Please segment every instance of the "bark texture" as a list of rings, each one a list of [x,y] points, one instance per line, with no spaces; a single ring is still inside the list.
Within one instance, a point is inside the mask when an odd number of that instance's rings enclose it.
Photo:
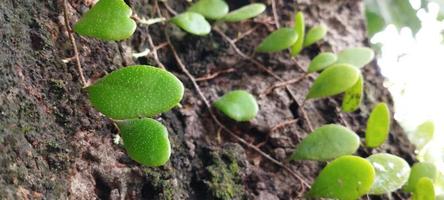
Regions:
[[[172,157],[166,166],[158,168],[143,167],[129,159],[121,145],[112,142],[117,130],[111,121],[91,108],[81,84],[74,60],[62,61],[73,56],[73,49],[68,37],[63,16],[63,0],[0,0],[0,199],[268,199],[301,199],[305,190],[302,185],[285,171],[245,146],[239,144],[220,129],[212,120],[189,80],[179,68],[170,49],[166,47],[159,50],[160,61],[183,81],[187,89],[181,106],[159,117],[168,128],[172,145]],[[132,54],[149,48],[149,33],[157,46],[167,41],[163,33],[167,29],[178,52],[193,76],[198,77],[221,70],[233,68],[232,72],[222,74],[213,79],[199,82],[205,96],[212,101],[229,90],[243,88],[258,96],[260,111],[256,119],[249,123],[236,123],[219,116],[228,127],[250,143],[284,163],[307,181],[311,183],[325,164],[320,162],[286,162],[294,147],[308,133],[307,122],[300,116],[299,107],[284,89],[277,89],[268,95],[259,97],[264,90],[278,81],[260,70],[252,63],[240,57],[221,36],[214,32],[204,38],[187,35],[170,25],[156,24],[148,28],[142,24],[131,39],[120,43],[100,41],[76,36],[84,71],[87,78],[92,81],[124,65],[137,64],[157,65],[152,57],[133,58]],[[349,47],[368,45],[363,15],[363,2],[354,0],[276,0],[279,19],[282,25],[291,25],[294,11],[299,10],[304,13],[309,27],[322,22],[328,26],[329,31],[325,41],[306,49],[293,61],[287,53],[253,55],[261,62],[285,80],[300,77],[302,73],[297,66],[306,67],[313,56],[322,51],[336,51]],[[388,92],[383,86],[383,80],[375,62],[364,68],[365,82],[365,100],[359,111],[343,115],[350,127],[362,136],[369,110],[380,100],[392,103]],[[254,48],[275,26],[271,24],[273,17],[270,0],[260,0],[268,5],[267,12],[254,21],[218,25],[223,32],[234,39],[238,34],[255,27],[255,31],[236,43],[243,52],[252,53]],[[340,123],[337,108],[340,99],[326,99],[306,102],[305,108],[311,122],[316,128],[327,123]],[[398,125],[394,122],[389,141],[383,147],[375,150],[360,148],[359,155],[366,157],[372,152],[390,152],[413,162],[413,148]],[[69,0],[68,7],[70,23],[74,23],[92,4],[92,0]],[[144,17],[155,17],[155,0],[134,0],[128,2],[137,14]],[[301,103],[313,79],[309,78],[300,83],[289,86]],[[175,11],[184,11],[188,3],[184,0],[173,0],[168,2]],[[245,0],[227,0],[232,10],[253,1]],[[283,121],[293,119],[300,120],[276,130],[271,129]],[[158,4],[163,14],[168,13],[162,3]],[[398,193],[394,198],[408,198],[404,194]]]

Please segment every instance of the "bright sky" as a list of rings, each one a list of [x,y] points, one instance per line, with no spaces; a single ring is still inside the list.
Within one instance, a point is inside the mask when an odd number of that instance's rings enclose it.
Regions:
[[[426,155],[421,157],[419,160],[435,162],[440,170],[444,173],[444,44],[443,40],[444,22],[436,20],[440,7],[434,3],[428,4],[428,11],[421,9],[417,14],[421,21],[422,26],[415,38],[409,28],[404,28],[399,31],[392,25],[388,26],[385,30],[375,35],[371,40],[372,43],[382,43],[382,52],[378,59],[378,63],[381,68],[382,73],[387,79],[385,86],[388,87],[395,101],[395,118],[406,130],[410,134],[415,130],[418,125],[428,120],[432,120],[436,126],[434,138],[431,143],[418,153]],[[418,0],[411,0],[413,7],[418,8]],[[444,192],[442,187],[439,192]]]

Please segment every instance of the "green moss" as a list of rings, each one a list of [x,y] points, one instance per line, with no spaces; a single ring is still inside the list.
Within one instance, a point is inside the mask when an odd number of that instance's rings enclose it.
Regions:
[[[158,168],[151,168],[147,167],[143,169],[146,178],[149,183],[150,191],[155,195],[155,199],[169,200],[173,200],[175,195],[175,191],[178,188],[174,188],[173,184],[172,184],[170,179],[166,178],[169,176],[167,172],[163,171]]]

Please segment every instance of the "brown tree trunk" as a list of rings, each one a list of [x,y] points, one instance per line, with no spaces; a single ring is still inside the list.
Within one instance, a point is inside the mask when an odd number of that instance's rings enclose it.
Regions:
[[[162,121],[169,129],[173,152],[171,159],[166,166],[158,168],[143,167],[129,159],[121,145],[112,142],[117,131],[110,120],[102,116],[90,106],[86,94],[83,90],[73,57],[73,48],[69,40],[63,16],[63,0],[0,0],[0,199],[268,199],[300,199],[307,189],[286,171],[230,136],[213,121],[188,77],[184,75],[168,46],[158,50],[160,61],[182,80],[187,88],[182,106],[162,115]],[[249,123],[235,123],[220,116],[224,124],[248,142],[283,163],[307,182],[311,183],[325,163],[317,162],[286,162],[294,147],[309,132],[306,119],[301,115],[299,107],[313,78],[288,86],[297,99],[296,103],[285,89],[279,88],[264,96],[258,96],[278,81],[248,60],[242,58],[221,35],[213,31],[208,37],[198,37],[187,35],[168,24],[156,24],[148,28],[142,24],[131,39],[120,43],[99,41],[75,35],[85,76],[92,81],[122,66],[132,64],[157,64],[151,56],[134,59],[131,54],[150,48],[149,35],[157,46],[166,43],[163,30],[167,29],[180,56],[194,77],[202,77],[215,72],[232,68],[231,72],[221,74],[213,79],[200,81],[199,85],[206,97],[212,101],[227,91],[239,88],[249,90],[258,97],[260,111],[256,119]],[[337,51],[347,47],[368,45],[363,14],[363,2],[354,0],[276,0],[280,25],[291,25],[294,11],[298,10],[304,12],[308,27],[321,22],[328,26],[329,31],[325,41],[305,50],[293,61],[287,53],[253,55],[257,59],[284,80],[293,79],[303,75],[299,67],[305,68],[313,56],[322,51]],[[392,102],[375,62],[363,69],[366,81],[365,100],[359,111],[349,114],[343,114],[342,118],[354,130],[362,135],[369,111],[374,104],[380,101]],[[218,25],[222,32],[233,38],[250,29],[256,30],[237,43],[240,50],[250,54],[261,39],[274,29],[271,0],[261,0],[268,5],[267,12],[254,21]],[[329,123],[343,123],[337,109],[338,99],[307,101],[304,108],[314,128]],[[394,123],[388,143],[381,148],[374,150],[360,148],[359,155],[366,157],[372,152],[389,152],[404,157],[408,162],[413,163],[413,149],[398,125]],[[156,17],[155,0],[134,0],[129,2],[135,13],[145,17]],[[68,11],[71,25],[87,10],[92,1],[69,0]],[[183,0],[169,0],[170,7],[182,12],[188,4]],[[233,10],[251,1],[245,0],[227,0]],[[168,12],[160,1],[159,8],[164,15]],[[272,128],[285,121],[290,123],[280,128]],[[405,194],[398,194],[395,198],[405,198]]]

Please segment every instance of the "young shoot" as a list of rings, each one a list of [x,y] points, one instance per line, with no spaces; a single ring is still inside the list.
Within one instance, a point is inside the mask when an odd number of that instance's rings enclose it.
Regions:
[[[83,36],[93,37],[99,39],[107,41],[116,41],[123,40],[128,38],[134,33],[136,28],[136,24],[134,20],[130,18],[132,14],[131,8],[122,0],[100,0],[74,25],[73,30],[79,34]]]
[[[143,119],[137,119],[121,121],[117,122],[124,145],[125,148],[130,158],[144,165],[151,166],[161,166],[165,164],[169,159],[171,152],[170,141],[169,143],[167,128],[160,123],[152,119],[147,118]]]
[[[138,66],[131,66],[117,70],[109,74],[92,85],[86,88],[92,105],[99,111],[105,115],[113,119],[132,119],[140,117],[151,117],[169,110],[177,105],[183,97],[184,87],[180,80],[168,71],[150,66],[136,65]]]
[[[341,107],[343,112],[353,112],[358,109],[361,103],[363,98],[364,86],[364,80],[362,75],[360,73],[360,76],[357,82],[350,88],[345,91],[343,98]]]
[[[432,179],[431,179],[427,177],[421,177],[416,185],[415,190],[415,191],[413,195],[413,200],[435,200],[435,191]]]
[[[290,47],[297,42],[298,38],[298,33],[292,28],[281,28],[273,32],[262,41],[256,49],[257,52],[276,52],[281,51]]]
[[[417,185],[419,180],[423,177],[425,177],[430,178],[433,182],[438,176],[438,171],[436,167],[433,163],[423,162],[419,163],[416,163],[412,166],[409,178],[408,179],[407,184],[402,189],[406,192],[415,192],[416,185]]]
[[[327,198],[343,200],[348,200],[357,199],[363,195],[368,193],[374,181],[375,175],[375,170],[369,161],[360,157],[354,156],[342,156],[328,164],[320,173],[313,184],[308,194],[310,197],[317,198]]]
[[[246,91],[242,90],[235,90],[226,94],[219,99],[214,103],[215,108],[216,108],[230,118],[236,121],[240,122],[249,121],[255,118],[257,114],[258,110],[258,105],[253,95]]]
[[[305,40],[303,46],[306,47],[310,46],[311,45],[324,38],[327,32],[327,27],[325,24],[321,24],[313,27],[307,32]]]
[[[388,107],[387,104],[383,103],[378,103],[373,109],[371,113],[367,122],[367,127],[365,135],[366,139],[366,145],[369,147],[374,148],[378,147],[383,144],[386,140],[389,134],[390,128],[390,112]]]
[[[295,150],[291,158],[293,160],[313,160],[326,161],[331,160],[340,156],[352,154],[356,152],[360,145],[360,141],[358,135],[351,130],[340,125],[334,124],[325,125],[317,129],[301,141]]]
[[[370,156],[366,159],[372,163],[376,173],[375,180],[373,184],[369,193],[370,194],[380,195],[390,193],[400,188],[407,182],[410,171],[410,167],[408,163],[403,159],[397,156],[391,154],[383,153],[379,153]]]
[[[295,16],[294,27],[295,30],[299,37],[295,44],[292,45],[290,51],[291,49],[291,55],[294,56],[298,55],[300,52],[302,50],[305,36],[305,25],[304,16],[302,12],[297,12]]]
[[[211,30],[211,26],[207,20],[200,14],[195,12],[191,12],[189,11],[180,14],[171,19],[171,22],[184,30],[189,33],[196,35],[201,36],[209,34]]]
[[[260,3],[253,3],[248,5],[247,5],[236,10],[230,12],[221,19],[222,21],[231,22],[237,22],[241,21],[255,17],[259,15],[265,11],[266,7],[264,4]]]

